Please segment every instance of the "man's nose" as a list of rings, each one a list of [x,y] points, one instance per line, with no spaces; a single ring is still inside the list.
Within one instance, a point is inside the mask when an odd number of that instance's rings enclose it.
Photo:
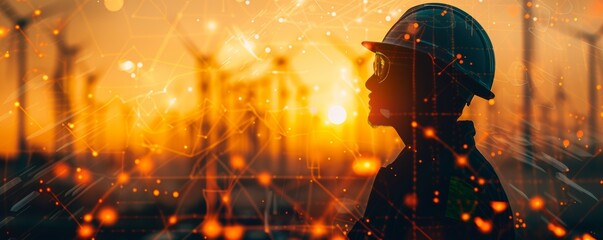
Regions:
[[[374,74],[370,77],[368,78],[365,84],[365,85],[368,90],[372,90],[375,89],[378,83],[378,77]]]

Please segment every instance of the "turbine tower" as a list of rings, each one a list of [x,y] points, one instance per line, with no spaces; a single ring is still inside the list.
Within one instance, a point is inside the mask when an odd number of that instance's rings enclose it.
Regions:
[[[25,87],[27,75],[27,67],[28,37],[26,32],[28,27],[33,23],[33,20],[41,20],[50,16],[58,10],[56,4],[50,7],[35,10],[30,16],[24,15],[19,15],[14,8],[10,5],[8,0],[0,0],[0,11],[7,19],[13,23],[17,40],[17,82],[18,94],[17,101],[19,106],[26,108],[27,106],[26,87]],[[24,110],[17,110],[18,158],[19,161],[25,161],[27,155],[28,147],[26,136],[26,132],[25,115]],[[66,11],[63,6],[61,10]]]

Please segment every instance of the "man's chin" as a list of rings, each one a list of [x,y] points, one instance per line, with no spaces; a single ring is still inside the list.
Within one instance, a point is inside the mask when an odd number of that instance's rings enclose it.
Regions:
[[[368,118],[368,122],[372,127],[385,126],[391,126],[391,120],[386,118],[380,113],[376,113],[372,111],[369,114]]]

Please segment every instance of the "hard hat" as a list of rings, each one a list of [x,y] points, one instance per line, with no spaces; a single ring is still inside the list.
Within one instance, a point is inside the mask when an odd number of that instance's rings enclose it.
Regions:
[[[460,93],[469,105],[474,94],[487,100],[494,98],[494,93],[490,91],[493,83],[495,64],[493,48],[490,40],[482,26],[470,15],[456,7],[440,3],[429,3],[416,6],[406,11],[389,31],[382,42],[373,42],[365,41],[361,44],[373,52],[386,51],[400,47],[411,49],[427,54],[435,59],[442,72],[453,73],[457,76],[457,81],[467,90]]]

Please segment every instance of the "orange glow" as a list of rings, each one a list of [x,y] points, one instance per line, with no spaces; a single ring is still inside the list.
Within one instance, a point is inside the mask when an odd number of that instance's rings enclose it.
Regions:
[[[312,225],[312,235],[315,237],[319,237],[325,235],[327,231],[325,225],[321,223],[316,223]]]
[[[153,168],[153,164],[154,165],[151,159],[149,158],[145,158],[138,160],[139,159],[135,160],[135,162],[140,172],[147,174],[151,172]]]
[[[238,239],[242,239],[244,234],[244,227],[240,225],[233,225],[231,226],[226,226],[224,229],[224,235],[225,239],[232,240]]]
[[[579,130],[576,132],[576,136],[579,138],[582,138],[584,134],[585,133],[581,130]]]
[[[563,145],[566,149],[570,144],[570,141],[568,139],[564,139],[563,141]]]
[[[461,219],[466,222],[470,219],[470,214],[468,213],[462,213],[461,215]]]
[[[59,163],[54,166],[53,171],[54,175],[60,178],[64,178],[65,177],[69,174],[70,168],[67,164],[61,163]]]
[[[457,166],[466,166],[468,161],[467,157],[463,155],[459,155],[458,157],[457,155],[456,162]]]
[[[411,124],[412,127],[415,128],[419,125],[418,124],[416,121],[412,121]]]
[[[544,206],[544,201],[541,197],[537,196],[535,196],[531,198],[529,204],[530,204],[530,208],[534,210],[541,210]]]
[[[361,176],[371,176],[377,173],[380,167],[380,162],[378,159],[374,158],[358,158],[358,159],[354,161],[352,166],[353,170],[354,173]]]
[[[92,220],[92,214],[85,214],[83,218],[84,221],[87,222],[91,222]]]
[[[40,16],[42,14],[41,10],[37,9],[34,11],[34,16]]]
[[[434,129],[430,128],[426,128],[424,131],[424,133],[425,137],[430,138],[434,137],[435,136],[435,132]]]
[[[485,183],[485,179],[481,178],[478,178],[478,184],[480,185],[484,185]]]
[[[582,240],[596,240],[593,236],[588,233],[584,233],[582,236]]]
[[[475,217],[474,221],[476,225],[482,233],[486,234],[491,232],[492,228],[492,222],[487,220],[485,220],[479,217]]]
[[[235,155],[233,155],[230,160],[230,164],[232,168],[238,170],[242,170],[245,166],[245,160],[242,155],[237,154]]]
[[[178,198],[179,196],[179,192],[175,191],[172,193],[173,198]]]
[[[79,168],[77,168],[76,172],[77,172],[75,176],[76,177],[76,181],[79,182],[84,183],[88,183],[91,179],[91,175],[89,171]]]
[[[170,216],[168,220],[168,223],[172,225],[176,224],[178,219],[177,218],[176,216]]]
[[[507,203],[502,201],[492,201],[491,204],[491,206],[495,213],[500,213],[506,210],[507,208]]]
[[[566,231],[563,227],[556,225],[552,223],[549,223],[547,226],[550,231],[557,237],[564,237],[566,235]]]
[[[89,225],[83,225],[79,228],[78,233],[79,237],[84,238],[88,238],[92,236],[94,232],[94,229]]]
[[[416,207],[418,202],[417,197],[415,193],[410,193],[412,194],[406,194],[404,198],[404,203],[407,207],[412,208]]]
[[[218,237],[221,233],[222,231],[222,227],[219,222],[213,219],[207,219],[202,225],[202,233],[208,237],[210,238],[214,238]]]
[[[103,207],[99,212],[97,216],[98,220],[104,224],[102,225],[113,225],[117,220],[117,213],[113,208],[107,207]]]
[[[154,190],[153,191],[153,195],[157,197],[158,196],[160,195],[160,191],[156,189]]]
[[[271,183],[272,177],[269,173],[265,172],[261,173],[257,176],[257,178],[258,182],[263,186],[269,186]]]
[[[224,195],[223,197],[222,195],[222,202],[227,203],[231,200],[230,199],[228,195]]]
[[[129,180],[130,179],[128,174],[123,172],[118,174],[117,182],[120,184],[124,184],[128,182]]]

